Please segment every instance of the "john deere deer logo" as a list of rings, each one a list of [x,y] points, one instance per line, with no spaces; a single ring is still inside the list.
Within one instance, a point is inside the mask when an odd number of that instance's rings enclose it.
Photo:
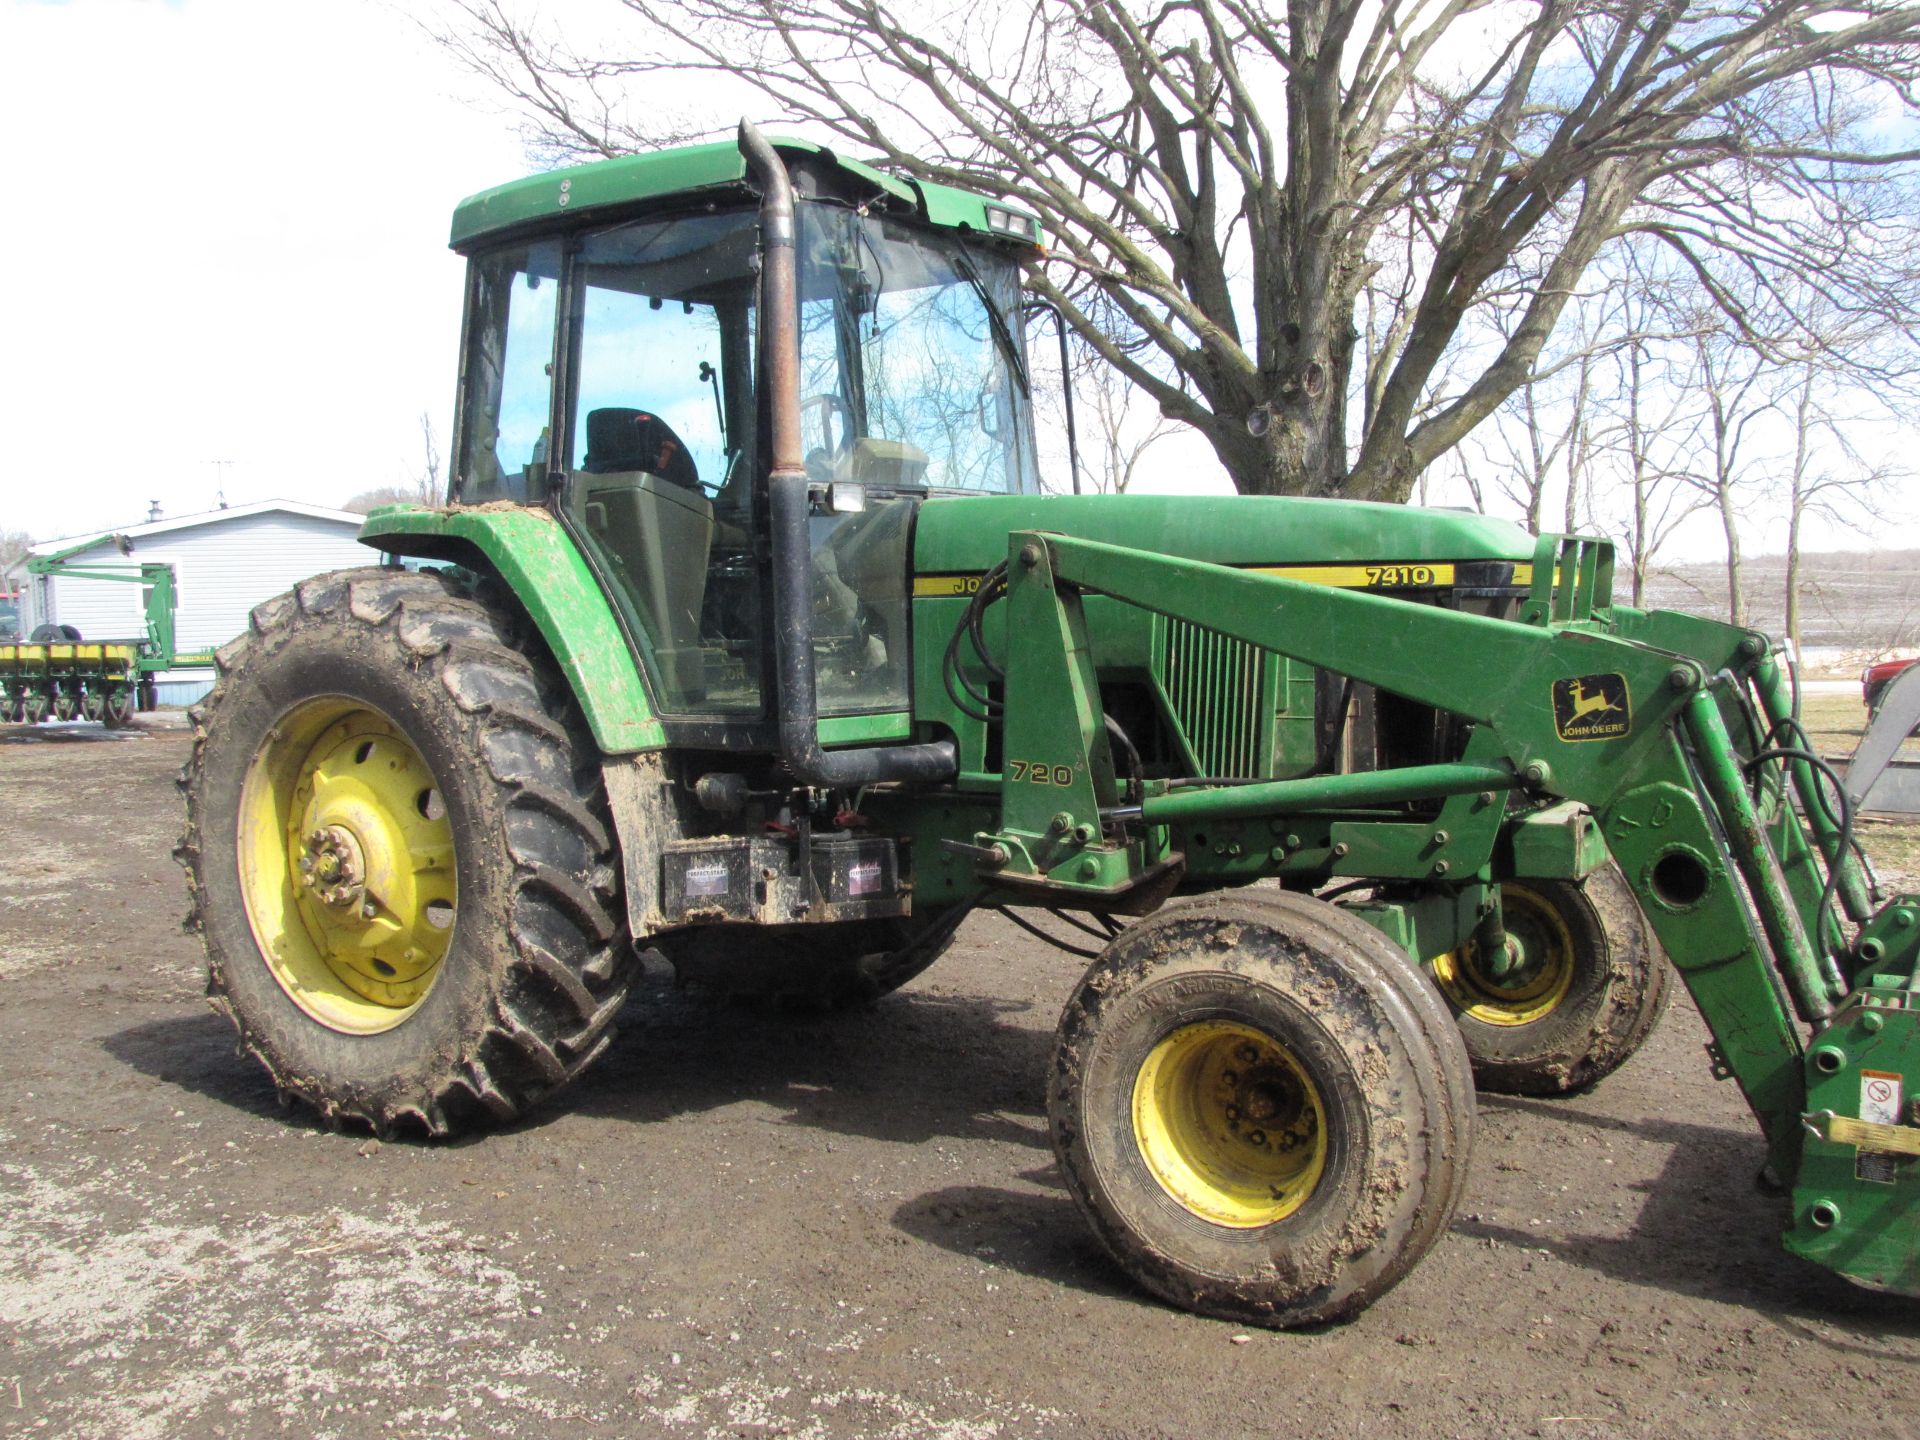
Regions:
[[[1572,701],[1572,718],[1576,720],[1590,714],[1608,712],[1622,707],[1603,691],[1590,694],[1586,692],[1583,680],[1576,679],[1570,682],[1569,691]]]
[[[1630,711],[1628,690],[1624,676],[1614,672],[1555,680],[1552,691],[1557,734],[1565,741],[1586,741],[1607,739],[1625,735],[1630,728]]]

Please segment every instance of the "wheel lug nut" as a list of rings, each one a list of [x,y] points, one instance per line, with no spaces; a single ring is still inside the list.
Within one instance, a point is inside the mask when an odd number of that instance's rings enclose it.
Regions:
[[[371,901],[367,901],[362,905],[361,912],[363,918],[371,920],[377,915],[377,906]]]

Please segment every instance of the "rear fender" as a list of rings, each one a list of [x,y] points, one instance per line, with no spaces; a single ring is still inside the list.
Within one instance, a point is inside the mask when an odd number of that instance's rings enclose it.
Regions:
[[[485,506],[436,509],[403,506],[382,508],[369,515],[359,534],[360,542],[389,553],[492,570],[512,590],[551,650],[603,753],[615,754],[662,748],[667,742],[613,609],[570,537],[546,509],[494,503]]]

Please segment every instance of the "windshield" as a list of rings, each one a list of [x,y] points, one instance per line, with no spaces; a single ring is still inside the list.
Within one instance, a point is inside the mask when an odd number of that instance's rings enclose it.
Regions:
[[[804,205],[800,291],[802,423],[808,473],[820,481],[850,481],[876,487],[987,493],[1033,492],[1036,488],[1028,388],[1018,329],[1019,281],[1017,267],[1003,256],[894,222],[815,202]]]

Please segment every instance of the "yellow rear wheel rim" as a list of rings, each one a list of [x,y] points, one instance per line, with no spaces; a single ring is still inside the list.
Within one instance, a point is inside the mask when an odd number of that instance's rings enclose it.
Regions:
[[[417,1009],[439,975],[451,938],[457,898],[454,840],[437,780],[403,730],[379,710],[344,697],[320,697],[298,705],[274,726],[249,765],[240,807],[236,850],[246,911],[260,954],[279,985],[312,1019],[346,1034],[371,1034],[391,1029]]]
[[[1515,962],[1505,975],[1495,975],[1473,941],[1432,961],[1433,976],[1458,1011],[1482,1023],[1510,1028],[1535,1023],[1553,1013],[1568,995],[1575,971],[1575,944],[1564,918],[1547,898],[1522,885],[1507,882],[1500,887],[1503,919],[1509,940],[1515,950]]]
[[[1287,1218],[1307,1200],[1326,1168],[1325,1108],[1318,1090],[1294,1055],[1264,1032],[1236,1021],[1212,1020],[1181,1026],[1157,1043],[1140,1068],[1133,1089],[1132,1116],[1137,1149],[1153,1177],[1174,1201],[1199,1218],[1225,1227],[1251,1229]]]

